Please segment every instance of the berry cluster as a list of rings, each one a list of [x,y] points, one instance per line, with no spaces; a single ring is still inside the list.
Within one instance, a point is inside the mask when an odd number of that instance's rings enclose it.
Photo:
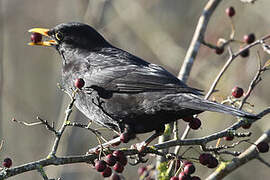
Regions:
[[[115,180],[120,179],[119,175],[117,173],[122,173],[124,170],[124,166],[128,165],[127,164],[127,158],[122,151],[116,150],[111,154],[109,154],[103,159],[105,160],[97,160],[95,163],[95,169],[102,174],[103,177],[110,177],[111,175],[111,179]],[[112,173],[112,171],[111,166],[115,172],[115,173]]]
[[[200,154],[199,158],[199,162],[203,165],[208,167],[209,168],[216,168],[218,165],[218,160],[212,155],[208,153],[204,153]]]
[[[242,42],[246,44],[250,44],[254,42],[256,39],[255,34],[253,33],[249,33],[251,34],[247,34],[243,36],[243,38]],[[215,53],[219,55],[223,54],[224,50],[224,42],[220,43],[218,40],[217,47],[215,49]],[[236,12],[234,8],[234,7],[230,6],[232,7],[228,7],[225,11],[226,15],[230,18],[233,18],[231,17],[235,16]],[[240,56],[244,58],[249,56],[249,49],[247,49],[243,51],[240,54]],[[243,48],[241,45],[240,50],[244,49]]]
[[[196,130],[200,128],[201,126],[201,120],[199,118],[195,118],[192,116],[187,117],[183,118],[184,121],[189,123],[190,128],[194,130]]]

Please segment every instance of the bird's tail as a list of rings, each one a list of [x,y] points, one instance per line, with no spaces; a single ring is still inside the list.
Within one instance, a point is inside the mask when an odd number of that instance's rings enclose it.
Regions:
[[[211,101],[203,99],[200,97],[196,95],[187,94],[187,96],[185,96],[189,99],[186,101],[181,103],[181,106],[187,108],[203,111],[208,111],[224,113],[233,115],[234,116],[243,117],[251,119],[259,119],[259,117],[257,115],[240,110],[230,106],[225,105]]]

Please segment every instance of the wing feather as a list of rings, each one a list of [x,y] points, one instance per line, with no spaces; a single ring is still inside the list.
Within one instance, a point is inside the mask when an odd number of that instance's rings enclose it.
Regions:
[[[91,66],[95,67],[95,71],[92,71],[90,76],[91,80],[91,85],[97,86],[102,88],[108,91],[119,93],[135,93],[157,91],[168,91],[177,93],[181,92],[190,93],[201,95],[201,91],[197,89],[189,87],[173,75],[159,65],[149,63],[141,59],[126,52],[117,50],[119,49],[111,49],[107,56],[107,50],[103,53],[95,54],[95,57],[89,57],[89,62]],[[90,60],[95,58],[95,62]]]

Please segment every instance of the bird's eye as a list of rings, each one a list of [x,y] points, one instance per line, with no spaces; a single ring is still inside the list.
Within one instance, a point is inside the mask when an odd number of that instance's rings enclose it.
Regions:
[[[55,35],[55,38],[59,41],[60,41],[64,38],[63,33],[59,32],[58,31]]]

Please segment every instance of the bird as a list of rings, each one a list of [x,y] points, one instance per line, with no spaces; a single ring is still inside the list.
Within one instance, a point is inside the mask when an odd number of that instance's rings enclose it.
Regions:
[[[165,124],[206,111],[210,111],[228,114],[239,117],[255,119],[259,117],[255,115],[232,107],[208,100],[204,99],[201,90],[190,87],[183,82],[171,73],[159,65],[148,62],[128,52],[114,46],[102,36],[99,32],[89,25],[78,22],[69,22],[60,24],[50,29],[42,28],[32,28],[28,32],[40,34],[48,39],[29,43],[29,45],[50,46],[55,48],[61,56],[62,62],[62,83],[63,87],[67,92],[71,93],[75,81],[79,78],[84,79],[85,85],[81,90],[77,92],[75,106],[89,119],[104,127],[111,129],[120,133],[127,132],[130,134],[137,134],[155,131],[154,134],[144,141],[144,145],[148,145],[151,141],[163,133]]]

